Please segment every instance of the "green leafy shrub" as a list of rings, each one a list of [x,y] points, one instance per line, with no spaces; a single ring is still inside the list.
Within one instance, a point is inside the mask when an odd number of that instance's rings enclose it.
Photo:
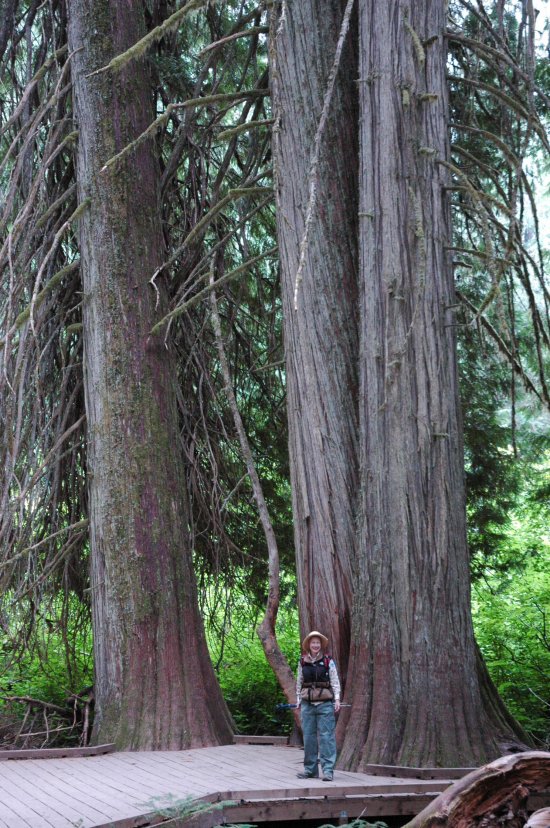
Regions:
[[[509,574],[505,579],[496,576],[476,583],[473,596],[474,621],[478,640],[492,678],[500,694],[512,713],[541,747],[550,748],[550,697],[548,679],[550,675],[550,585],[548,574],[550,567],[550,547],[546,547],[542,554],[530,560],[521,572]]]
[[[292,716],[287,712],[277,712],[276,705],[285,701],[272,670],[267,662],[260,642],[255,630],[259,618],[252,616],[244,598],[233,610],[231,623],[226,624],[221,637],[211,637],[211,652],[223,693],[235,721],[237,732],[248,735],[261,734],[284,735],[292,730]],[[293,670],[297,664],[299,653],[298,623],[296,610],[290,607],[279,613],[277,636],[279,643]]]
[[[32,699],[65,709],[67,721],[50,710],[50,734],[40,736],[37,744],[71,744],[81,736],[78,726],[71,730],[70,723],[79,706],[72,697],[93,684],[93,654],[91,625],[87,612],[82,611],[82,605],[73,607],[74,612],[68,614],[66,603],[54,600],[47,609],[36,616],[32,636],[28,639],[16,613],[11,613],[10,620],[0,634],[0,740],[4,746],[23,747],[22,738],[15,740],[28,710],[29,714],[24,727],[24,733],[44,730],[43,709],[38,705],[32,707],[24,699]],[[32,738],[25,744],[34,746],[36,741]],[[56,726],[65,728],[56,733]],[[41,719],[41,727],[35,726]]]

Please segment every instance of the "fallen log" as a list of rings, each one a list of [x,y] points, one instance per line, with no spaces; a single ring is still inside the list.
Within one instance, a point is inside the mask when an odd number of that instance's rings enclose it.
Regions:
[[[550,808],[545,808],[538,810],[531,815],[528,821],[525,826],[525,828],[550,828]]]
[[[502,828],[524,828],[528,817],[526,805],[529,795],[550,787],[550,752],[530,751],[502,757],[473,771],[449,787],[403,828]],[[538,823],[533,823],[533,828],[539,828]]]

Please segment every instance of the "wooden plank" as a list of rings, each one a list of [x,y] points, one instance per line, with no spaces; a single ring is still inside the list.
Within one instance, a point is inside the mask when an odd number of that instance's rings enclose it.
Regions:
[[[272,736],[250,735],[251,736],[243,735],[235,735],[233,739],[233,744],[243,744],[282,745],[288,745],[288,736]]]
[[[360,816],[365,819],[382,816],[416,815],[434,798],[426,794],[416,795],[404,795],[394,794],[390,796],[356,797],[328,797],[311,799],[271,801],[262,803],[241,803],[232,807],[225,807],[222,812],[204,813],[187,817],[177,817],[163,824],[163,828],[213,828],[219,824],[275,822],[288,820],[298,821],[314,819],[338,819],[343,816],[352,819]],[[114,828],[124,828],[115,823]]]
[[[143,797],[160,788],[166,789],[166,777],[157,772],[155,758],[152,752],[149,773],[142,772],[136,763],[128,762],[122,754],[117,754],[111,758],[111,762],[107,765],[92,766],[89,772],[93,779],[116,792],[129,801],[143,801]]]
[[[120,776],[112,766],[102,768],[95,767],[89,759],[85,764],[72,762],[69,768],[58,767],[50,768],[50,773],[57,776],[60,781],[64,781],[82,796],[86,796],[90,793],[101,802],[109,804],[112,811],[122,806],[127,807],[132,805],[136,799],[143,795],[143,787],[137,783],[132,787],[125,778]]]
[[[57,758],[79,757],[99,755],[112,752],[116,749],[114,744],[105,744],[97,746],[68,748],[21,749],[19,750],[0,750],[0,760],[34,759]]]
[[[313,787],[307,785],[281,789],[272,788],[241,791],[237,790],[230,790],[214,794],[217,801],[230,799],[250,801],[272,799],[291,799],[309,797],[324,797],[380,795],[407,794],[418,795],[428,793],[437,795],[448,787],[448,783],[428,780],[419,780],[415,782],[403,783],[399,785],[369,785],[355,786],[343,785],[336,782],[328,783],[319,782],[319,786]]]
[[[337,771],[334,783],[324,783],[319,780],[296,780],[296,771],[302,767],[302,750],[279,745],[238,745],[181,751],[108,753],[104,755],[4,763],[0,776],[4,784],[9,778],[11,787],[4,795],[0,792],[0,828],[68,828],[78,822],[74,815],[78,808],[81,828],[116,825],[120,828],[137,828],[141,825],[158,823],[162,811],[189,798],[198,801],[235,801],[253,816],[274,809],[274,813],[299,813],[304,804],[350,799],[357,802],[367,795],[383,797],[396,802],[395,808],[401,807],[395,796],[434,796],[447,785],[445,781],[413,780]],[[14,798],[32,805],[35,798],[49,807],[46,821],[34,823],[32,813],[17,808]],[[217,810],[215,825],[222,821],[223,814]],[[228,809],[229,822],[237,817]]]
[[[3,784],[4,781],[0,775],[0,805],[2,806],[0,814],[0,825],[3,828],[12,828],[15,824],[15,818],[8,803],[8,795]]]
[[[420,812],[434,798],[426,795],[406,795],[392,794],[391,796],[355,797],[325,797],[321,799],[282,800],[253,805],[249,803],[241,804],[223,809],[225,820],[230,823],[241,822],[250,822],[254,823],[270,821],[338,818],[344,811],[348,817],[355,818],[360,815],[364,818],[392,815],[413,815]]]
[[[132,780],[133,787],[137,789],[138,793],[148,789],[160,786],[165,790],[172,780],[181,784],[184,771],[183,767],[178,776],[177,770],[165,768],[156,756],[152,762],[150,754],[132,753],[117,754],[117,761],[113,764],[113,768],[121,778]]]
[[[188,820],[192,820],[198,817],[206,817],[209,828],[213,828],[220,825],[226,821],[222,807],[216,807],[211,810],[202,812],[192,816],[179,816],[167,819],[166,817],[158,814],[149,814],[136,818],[129,818],[113,821],[101,826],[96,826],[93,828],[143,828],[160,824],[165,828],[165,826],[182,826],[188,824]],[[194,825],[194,822],[189,822],[189,825]]]
[[[402,766],[368,764],[365,767],[363,772],[377,776],[393,776],[401,778],[432,779],[450,779],[455,780],[461,778],[476,769],[474,768],[417,768]]]
[[[261,779],[264,785],[275,779],[282,772],[288,778],[288,771],[286,767],[282,770],[277,765],[277,761],[275,755],[272,762],[263,764],[260,756],[256,757],[252,754],[259,750],[277,750],[277,748],[265,746],[256,746],[247,748],[246,746],[229,746],[229,749],[219,748],[216,754],[207,749],[198,758],[201,769],[207,780],[210,780],[210,789],[211,793],[223,783],[224,786],[235,786],[241,788],[249,784],[253,779],[256,784]],[[284,780],[280,779],[281,785]],[[216,784],[212,786],[214,780]]]
[[[9,828],[33,828],[39,824],[42,828],[56,828],[56,823],[47,820],[45,814],[42,819],[42,822],[38,822],[41,816],[40,811],[33,810],[21,797],[20,794],[8,793],[4,790],[2,793],[2,813],[3,819],[7,820]]]
[[[142,801],[147,794],[150,802],[154,796],[167,798],[170,794],[176,799],[181,799],[187,796],[198,798],[214,790],[219,779],[224,773],[219,764],[212,768],[212,772],[206,772],[199,756],[186,763],[183,752],[178,752],[179,763],[167,763],[163,753],[157,759],[157,754],[118,754],[117,759],[121,764],[120,771],[130,775],[134,781],[139,781]]]
[[[99,807],[109,815],[107,819],[94,820],[93,825],[110,825],[112,821],[132,817],[138,826],[144,823],[141,815],[152,811],[152,803],[147,803],[148,789],[132,780],[128,783],[128,779],[119,775],[117,769],[110,760],[105,768],[105,760],[115,757],[97,757],[77,760],[59,760],[55,763],[47,762],[48,769],[58,772],[60,768],[53,768],[51,764],[69,766],[61,778],[65,777],[66,784],[70,785],[74,800],[90,802],[90,797],[95,797]],[[155,793],[155,785],[151,789],[151,795]],[[103,772],[100,768],[103,763]]]
[[[167,817],[157,814],[147,814],[134,817],[128,817],[117,820],[111,821],[107,824],[99,826],[94,826],[94,828],[147,828],[161,824],[163,828],[172,821],[165,818]],[[219,821],[212,824],[212,828],[220,823]]]
[[[83,827],[93,826],[111,816],[109,810],[100,810],[88,802],[83,802],[81,798],[75,797],[74,791],[66,785],[60,786],[52,783],[50,779],[40,774],[35,770],[33,777],[32,796],[32,804],[38,808],[41,813],[46,812],[50,807],[57,816],[52,818],[54,824],[58,824],[58,818],[64,820],[63,824],[72,825],[77,824]],[[10,768],[12,784],[18,779],[22,790],[27,790],[26,781],[18,772],[20,767]]]
[[[13,823],[13,828],[24,826],[30,828],[51,828],[57,828],[57,826],[69,826],[70,822],[65,819],[62,812],[52,805],[51,801],[41,802],[35,795],[34,787],[30,792],[28,785],[21,781],[15,773],[2,779],[2,801],[6,803],[8,808],[17,816]]]
[[[107,788],[90,777],[89,773],[81,772],[73,768],[72,772],[68,768],[63,769],[50,760],[47,764],[43,763],[37,768],[35,763],[33,770],[33,781],[41,778],[44,785],[48,785],[49,789],[65,792],[73,802],[77,801],[85,810],[94,809],[103,816],[122,815],[121,807],[114,796],[113,788]]]

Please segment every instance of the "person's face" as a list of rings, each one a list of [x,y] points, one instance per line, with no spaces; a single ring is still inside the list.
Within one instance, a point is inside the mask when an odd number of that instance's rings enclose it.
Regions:
[[[309,649],[312,656],[315,656],[319,654],[321,650],[321,642],[320,638],[316,637],[311,637],[309,644]]]

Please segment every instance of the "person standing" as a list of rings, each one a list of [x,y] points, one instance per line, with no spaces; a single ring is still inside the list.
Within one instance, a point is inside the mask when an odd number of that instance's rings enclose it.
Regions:
[[[314,629],[302,641],[302,656],[298,664],[296,694],[298,706],[300,710],[304,744],[304,771],[297,774],[298,778],[315,778],[319,776],[318,759],[321,764],[323,781],[332,781],[336,759],[335,714],[340,710],[340,684],[335,662],[327,652],[328,638]]]

